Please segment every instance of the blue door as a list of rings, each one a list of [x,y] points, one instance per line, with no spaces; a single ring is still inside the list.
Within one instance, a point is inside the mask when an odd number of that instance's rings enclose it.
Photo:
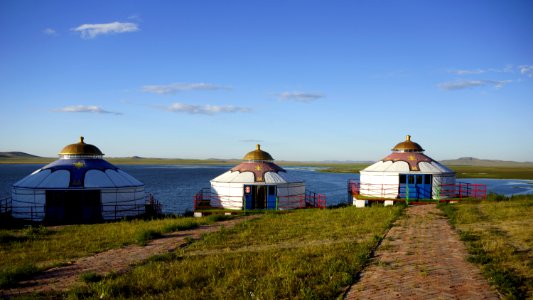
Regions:
[[[399,194],[400,198],[405,199],[431,199],[432,195],[432,175],[428,174],[400,174],[399,183]]]
[[[277,205],[276,204],[277,197],[276,196],[276,186],[267,186],[267,209],[276,209]]]
[[[245,201],[244,205],[245,209],[252,209],[253,207],[253,186],[249,185],[244,185],[244,201]]]

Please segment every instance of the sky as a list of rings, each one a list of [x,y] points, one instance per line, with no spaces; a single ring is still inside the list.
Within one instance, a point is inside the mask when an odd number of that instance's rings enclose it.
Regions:
[[[418,1],[295,1],[82,1],[0,0],[0,151],[22,151],[41,156],[54,157],[66,145],[78,142],[80,136],[110,157],[134,156],[172,158],[241,158],[258,143],[277,160],[315,161],[330,160],[378,160],[389,154],[392,147],[409,135],[426,150],[426,154],[437,160],[469,157],[533,162],[533,2],[528,0]]]

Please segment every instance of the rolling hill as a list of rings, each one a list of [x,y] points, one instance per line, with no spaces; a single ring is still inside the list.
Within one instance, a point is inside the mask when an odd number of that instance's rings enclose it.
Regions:
[[[464,166],[477,166],[498,167],[533,167],[533,162],[521,162],[500,160],[496,160],[480,159],[472,157],[464,157],[456,159],[449,160],[445,160],[439,161],[445,165]]]
[[[0,158],[39,158],[39,156],[32,155],[24,152],[12,151],[14,152],[0,152]]]

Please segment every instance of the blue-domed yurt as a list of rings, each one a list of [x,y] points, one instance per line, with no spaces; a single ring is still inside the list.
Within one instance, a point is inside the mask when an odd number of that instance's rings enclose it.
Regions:
[[[79,223],[92,223],[138,215],[144,213],[146,194],[144,188],[144,184],[130,175],[103,159],[104,154],[96,146],[85,143],[82,136],[80,142],[66,146],[59,152],[59,159],[39,169],[12,185],[12,214],[13,218],[52,223],[68,224]]]

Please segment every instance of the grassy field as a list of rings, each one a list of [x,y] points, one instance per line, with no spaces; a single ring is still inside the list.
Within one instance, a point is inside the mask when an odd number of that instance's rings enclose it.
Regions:
[[[483,273],[488,279],[507,299],[533,299],[533,195],[517,196],[508,199],[500,196],[495,199],[501,201],[489,201],[481,203],[466,203],[440,206],[460,234],[462,239],[466,244],[470,254],[469,261],[479,265]]]
[[[288,213],[268,213],[258,219],[242,223],[233,228],[206,235],[201,240],[192,242],[187,247],[166,255],[156,256],[125,274],[113,275],[103,278],[90,274],[82,278],[87,282],[86,286],[77,288],[65,294],[40,295],[45,297],[94,298],[211,299],[236,299],[248,298],[271,299],[286,298],[331,299],[340,295],[345,287],[352,283],[357,273],[361,271],[371,252],[385,232],[402,213],[403,206],[390,207],[374,207],[363,210],[351,207],[321,210],[299,210]]]
[[[517,167],[500,167],[478,166],[448,166],[457,173],[457,178],[482,178],[505,179],[533,179],[533,167],[529,166]]]
[[[524,163],[524,166],[505,167],[485,166],[455,166],[453,165],[447,166],[457,173],[457,178],[480,178],[503,179],[528,179],[533,180],[533,167]],[[356,173],[368,166],[364,164],[348,164],[329,168],[321,171],[325,172],[346,173]]]
[[[14,230],[0,229],[0,288],[12,285],[18,281],[36,272],[55,266],[62,265],[73,259],[134,243],[143,244],[149,240],[157,237],[164,233],[194,228],[202,224],[211,223],[221,218],[215,216],[204,218],[171,218],[147,221],[139,220],[87,225],[75,225],[56,227],[29,227]]]

